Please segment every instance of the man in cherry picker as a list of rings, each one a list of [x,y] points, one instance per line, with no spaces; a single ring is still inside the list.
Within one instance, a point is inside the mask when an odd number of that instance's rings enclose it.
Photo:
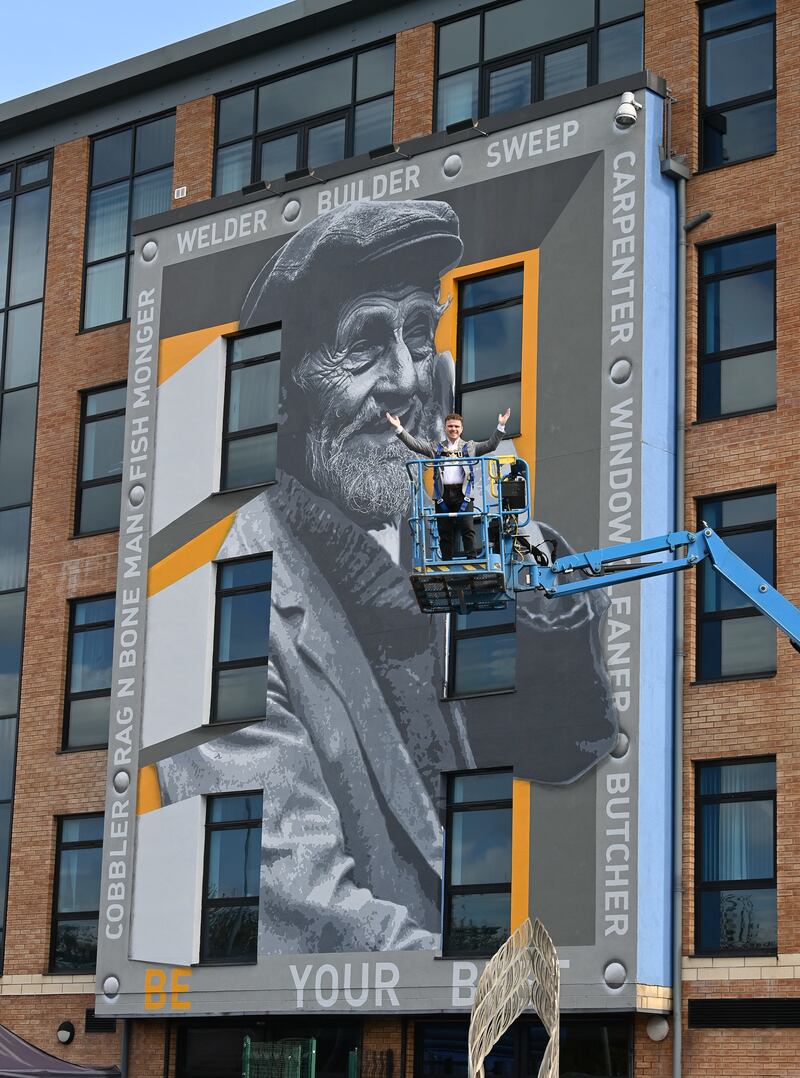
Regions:
[[[437,522],[442,559],[446,561],[453,559],[455,534],[460,533],[464,557],[470,560],[477,557],[473,516],[474,506],[473,492],[475,483],[474,467],[470,463],[465,466],[458,462],[460,458],[473,458],[494,452],[502,441],[511,412],[510,406],[503,414],[498,415],[498,427],[486,441],[463,440],[463,417],[457,413],[447,415],[444,422],[446,439],[440,442],[415,438],[404,429],[398,417],[387,412],[385,416],[403,444],[423,458],[443,459],[443,466],[434,468],[434,500],[437,513],[459,513],[454,517],[439,517]]]

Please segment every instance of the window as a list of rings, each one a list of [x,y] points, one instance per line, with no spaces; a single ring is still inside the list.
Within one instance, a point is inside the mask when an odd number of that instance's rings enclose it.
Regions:
[[[85,264],[83,328],[88,329],[120,321],[128,317],[128,296],[131,258],[133,247],[131,229],[132,221],[169,210],[171,206],[175,124],[175,113],[92,140],[90,189],[85,244]]]
[[[503,610],[474,612],[466,615],[455,614],[450,617],[449,697],[461,697],[513,690],[515,686],[516,661],[515,604],[512,600]]]
[[[643,0],[600,0],[597,10],[595,0],[577,0],[569,4],[544,4],[537,0],[517,0],[439,26],[438,41],[436,126],[438,130],[465,119],[496,114],[640,71],[643,66]]]
[[[62,817],[58,822],[57,848],[54,891],[54,905],[50,965],[52,972],[81,971],[91,972],[95,969],[101,874],[103,814]]]
[[[774,758],[701,764],[697,769],[696,826],[696,949],[700,954],[771,953],[777,952],[776,849],[776,769]]]
[[[697,679],[702,680],[770,674],[776,671],[776,631],[772,623],[749,604],[747,600],[704,561],[700,567],[698,586],[698,640]],[[699,503],[699,528],[704,521],[720,535],[734,552],[774,586],[776,498],[773,490],[705,500]]]
[[[511,405],[512,413],[507,430],[507,437],[520,434],[520,419],[524,269],[520,267],[506,271],[461,282],[459,286],[458,349],[456,407],[463,416],[465,429],[491,431],[496,427],[498,415]]]
[[[219,563],[217,577],[215,655],[212,694],[212,721],[217,722],[263,719],[266,715],[268,655],[272,562],[271,554],[228,561]]]
[[[512,773],[508,771],[485,771],[451,775],[448,780],[447,815],[446,828],[447,844],[444,926],[444,952],[450,955],[472,954],[491,955],[508,937],[510,920],[512,809]]]
[[[256,962],[261,841],[262,796],[259,792],[208,797],[207,812],[201,946],[201,961],[208,963]]]
[[[78,486],[76,502],[75,532],[78,536],[119,529],[122,468],[123,462],[126,389],[125,384],[87,392],[82,395]]]
[[[708,419],[774,406],[776,398],[775,234],[770,232],[728,241],[700,248],[700,291],[699,418]]]
[[[67,676],[66,710],[63,747],[70,749],[105,746],[108,741],[115,596],[108,596],[74,600],[70,605],[70,623]]]
[[[223,490],[264,484],[275,480],[280,366],[281,328],[277,327],[257,334],[229,340],[226,385],[221,484]]]
[[[392,139],[394,72],[394,42],[286,76],[218,99],[215,195],[237,191],[251,182],[276,179],[300,169],[312,169],[387,145]]]
[[[775,0],[727,0],[701,7],[701,167],[712,168],[769,154],[776,149],[775,51]]]

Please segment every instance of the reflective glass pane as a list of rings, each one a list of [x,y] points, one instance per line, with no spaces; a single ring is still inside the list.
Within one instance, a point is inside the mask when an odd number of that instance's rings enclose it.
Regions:
[[[727,535],[725,541],[730,549],[770,583],[774,582],[774,532],[771,527],[764,530]],[[748,608],[752,605],[745,596],[705,563],[702,567],[702,582],[703,611],[707,612]]]
[[[121,481],[113,481],[109,483],[82,489],[80,497],[80,511],[79,534],[118,529],[119,526],[121,489]]]
[[[248,140],[218,150],[216,164],[215,189],[215,195],[220,195],[240,190],[250,182],[251,178],[252,156],[252,141]]]
[[[467,615],[456,614],[456,626],[458,630],[475,629],[491,626],[508,625],[513,625],[515,621],[515,602],[508,602],[504,609],[489,611],[477,611]]]
[[[221,597],[219,601],[219,624],[218,659],[223,662],[267,656],[269,631],[270,591],[256,591]]]
[[[599,47],[598,72],[598,82],[602,83],[640,71],[643,67],[643,20],[640,18],[617,24],[600,30],[598,35]]]
[[[392,92],[394,87],[394,71],[395,49],[393,43],[360,54],[357,58],[356,93],[356,100],[361,101],[367,98]]]
[[[595,14],[594,0],[573,0],[569,3],[542,4],[539,0],[520,0],[486,12],[484,27],[484,61],[579,32],[593,26]]]
[[[355,107],[354,151],[355,155],[366,153],[375,148],[388,145],[392,141],[393,97],[389,96]]]
[[[489,111],[491,115],[525,106],[531,102],[531,62],[526,62],[491,72],[489,80]]]
[[[730,243],[714,245],[703,250],[702,261],[702,272],[707,275],[728,271],[775,260],[776,254],[776,241],[774,233],[755,236]]]
[[[131,164],[132,130],[128,129],[105,137],[94,140],[92,147],[92,186],[120,178],[129,176],[131,171]]]
[[[276,432],[234,439],[226,443],[223,473],[224,477],[224,487],[231,489],[262,484],[274,481],[276,465],[277,439]]]
[[[600,23],[602,24],[620,19],[625,17],[643,12],[644,6],[644,0],[600,0]]]
[[[234,339],[231,344],[230,351],[230,361],[234,363],[264,356],[274,355],[280,352],[281,342],[281,332],[279,328],[265,332]]]
[[[711,167],[774,153],[776,144],[775,98],[767,101],[706,115],[704,119],[703,142],[703,167]]]
[[[0,428],[0,506],[22,504],[30,501],[35,430],[37,390],[33,387],[5,394],[3,398],[2,421]]]
[[[235,960],[245,958],[256,958],[258,919],[258,905],[223,907],[208,908],[205,913],[205,924],[203,944],[203,953],[206,961]]]
[[[711,527],[718,529],[776,520],[776,497],[774,491],[737,498],[727,498],[701,503],[702,517]]]
[[[87,228],[87,261],[93,261],[122,253],[128,249],[128,208],[129,182],[125,182],[100,189],[92,193],[90,198]]]
[[[544,99],[587,87],[588,82],[588,45],[584,44],[546,55],[544,61]]]
[[[438,48],[438,74],[445,74],[450,71],[476,64],[480,61],[480,16],[472,16],[443,26],[439,29]]]
[[[512,798],[513,780],[513,775],[511,771],[500,771],[496,772],[477,772],[454,777],[452,781],[451,798],[454,803],[463,803],[504,800]]]
[[[74,633],[72,644],[70,691],[76,693],[110,689],[113,642],[113,628],[90,629]]]
[[[11,170],[9,169],[0,172],[0,195],[11,190]]]
[[[172,162],[174,153],[174,142],[176,118],[174,114],[139,126],[136,131],[134,168],[136,172],[152,169]]]
[[[12,263],[11,267],[10,304],[17,304],[41,298],[43,294],[49,202],[49,188],[45,187],[30,191],[17,197],[15,207]]]
[[[455,695],[471,695],[513,689],[515,684],[516,656],[516,633],[459,639],[456,647],[454,689]]]
[[[131,216],[131,222],[153,215],[165,212],[171,208],[172,202],[172,167],[160,171],[151,173],[136,178],[133,183],[133,190]]]
[[[440,130],[453,123],[478,116],[478,89],[479,73],[477,68],[440,79],[438,85],[437,124]]]
[[[287,173],[296,170],[298,166],[297,146],[298,137],[295,133],[263,143],[261,147],[261,154],[260,177],[265,180],[269,180],[283,177]]]
[[[776,668],[776,628],[766,617],[759,615],[702,623],[701,628],[701,668],[699,676],[703,678],[732,677],[774,672]]]
[[[509,935],[510,897],[508,893],[495,894],[460,894],[451,896],[449,930],[446,945],[449,952],[455,954],[493,954]]]
[[[74,624],[78,626],[82,626],[114,620],[115,606],[115,600],[114,595],[106,598],[93,600],[83,600],[75,603],[73,616]]]
[[[352,58],[347,58],[262,86],[259,90],[258,113],[258,129],[262,131],[281,126],[350,104],[352,96]]]
[[[86,394],[85,402],[86,417],[91,417],[104,413],[124,409],[126,404],[126,386],[122,385],[107,390],[95,391]]]
[[[462,393],[460,411],[464,418],[465,429],[474,432],[480,432],[479,437],[487,437],[497,426],[498,415],[504,413],[507,407],[511,407],[512,413],[506,428],[506,437],[514,437],[520,433],[520,410],[521,388],[519,381],[506,384]]]
[[[46,158],[20,166],[19,181],[20,186],[24,186],[47,179],[49,171],[49,162]]]
[[[772,23],[753,26],[709,39],[705,44],[705,104],[713,106],[724,102],[751,96],[769,90],[773,87],[774,45],[774,27]]]
[[[255,557],[240,561],[219,563],[220,589],[231,589],[268,584],[272,578],[272,558]]]
[[[5,920],[8,874],[8,860],[10,841],[11,804],[0,804],[0,927],[4,926]]]
[[[774,852],[774,802],[766,800],[708,804],[702,806],[702,868],[701,876],[704,881],[719,881],[771,879],[775,873]]]
[[[703,765],[700,772],[700,794],[728,794],[772,790],[776,788],[776,765],[774,760],[759,761],[713,765]]]
[[[746,347],[773,340],[775,333],[775,270],[769,269],[708,282],[704,289],[706,325],[706,349],[708,353]]]
[[[67,747],[72,748],[82,748],[88,746],[101,746],[107,744],[110,713],[110,697],[106,695],[70,701],[68,707]]]
[[[10,232],[10,224],[12,200],[5,200],[0,203],[0,304],[5,306]]]
[[[460,303],[462,311],[476,307],[498,303],[517,298],[521,298],[523,289],[523,269],[517,269],[479,278],[462,284],[460,292]]]
[[[208,818],[213,823],[247,820],[260,820],[262,815],[262,795],[253,793],[240,795],[210,798]]]
[[[461,322],[461,352],[460,356],[462,385],[475,381],[519,374],[521,367],[522,303],[515,305],[464,316]]]
[[[102,852],[100,848],[66,849],[61,852],[58,887],[57,910],[61,913],[66,913],[90,911],[99,908],[100,886],[100,873]]]
[[[343,118],[308,130],[307,162],[309,169],[341,160],[345,157],[345,142],[346,122]]]
[[[96,960],[98,918],[58,921],[55,934],[53,961],[53,968],[58,971],[94,971]]]
[[[277,422],[278,408],[280,363],[272,361],[233,369],[230,375],[228,410],[228,431],[237,432],[252,428],[266,426]]]
[[[219,103],[218,126],[217,136],[219,144],[253,135],[255,91],[253,89],[221,99]]]
[[[0,801],[11,799],[12,795],[15,765],[16,717],[0,719]],[[3,855],[3,838],[0,834],[0,859]],[[0,897],[4,894],[1,886],[0,887]],[[0,831],[2,828],[2,821],[0,821]],[[2,906],[2,899],[0,899],[0,906]]]
[[[702,20],[702,30],[711,31],[749,21],[761,17],[775,14],[775,0],[730,0],[726,3],[709,5],[701,8]]]
[[[127,259],[123,258],[93,266],[87,268],[86,275],[84,318],[84,327],[89,328],[119,321],[123,318],[124,309],[125,269]]]
[[[218,670],[217,675],[217,687],[215,720],[219,722],[266,718],[267,684],[267,664],[257,666]]]
[[[773,349],[765,352],[729,358],[721,361],[704,363],[701,367],[701,418],[707,418],[773,406],[776,402],[776,354]]]
[[[24,604],[24,593],[16,592],[0,596],[0,715],[8,715],[15,714],[17,710]]]
[[[209,835],[206,896],[210,898],[233,898],[257,896],[260,867],[261,830],[258,826],[214,831]]]
[[[452,834],[450,838],[450,877],[452,885],[467,885],[489,883],[505,883],[511,881],[511,808],[498,808],[455,813],[452,818]]]
[[[8,331],[4,377],[4,389],[11,389],[38,381],[42,314],[42,303],[31,304],[8,312]]]
[[[700,933],[702,950],[729,952],[777,949],[777,913],[776,892],[774,888],[756,889],[733,889],[700,893]]]
[[[30,511],[28,507],[24,507],[0,512],[0,592],[14,588],[24,587],[25,583],[27,565]]]
[[[122,467],[125,416],[119,415],[86,423],[83,431],[84,439],[83,445],[82,480],[88,480],[104,478],[121,475]]]

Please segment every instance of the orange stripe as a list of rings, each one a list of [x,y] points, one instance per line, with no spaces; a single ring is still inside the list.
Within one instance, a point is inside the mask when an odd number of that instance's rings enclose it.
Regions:
[[[212,560],[216,557],[234,521],[236,513],[234,512],[223,518],[151,567],[148,574],[148,596],[151,597]]]
[[[514,779],[513,784],[512,817],[512,846],[511,919],[510,928],[512,932],[529,916],[530,896],[531,785],[528,781]]]
[[[141,815],[162,807],[158,775],[156,766],[151,764],[143,767],[139,770],[137,790],[137,815]]]
[[[158,384],[161,385],[215,340],[223,335],[234,332],[238,329],[238,322],[231,322],[161,339],[159,349]]]

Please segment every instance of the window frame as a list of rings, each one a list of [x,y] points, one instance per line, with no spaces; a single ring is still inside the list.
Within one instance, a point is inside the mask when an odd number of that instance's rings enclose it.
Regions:
[[[701,903],[702,894],[725,890],[739,890],[774,889],[776,893],[776,919],[777,915],[777,877],[778,873],[777,846],[778,817],[777,810],[777,756],[767,755],[732,757],[694,761],[694,810],[695,814],[694,891],[694,953],[698,956],[722,957],[773,956],[778,953],[778,948],[756,948],[749,950],[717,950],[704,948],[702,944]],[[739,803],[746,801],[771,801],[773,806],[773,860],[774,876],[768,879],[724,881],[702,881],[703,830],[702,807],[708,804]],[[776,767],[776,780],[774,789],[730,794],[701,794],[701,774],[704,767],[773,762]]]
[[[257,829],[261,833],[263,829],[263,790],[244,790],[240,791],[209,795],[205,799],[204,843],[199,953],[199,964],[206,966],[249,965],[256,964],[258,959],[257,947],[252,957],[236,959],[231,958],[217,959],[207,957],[206,944],[207,910],[211,908],[256,906],[257,910],[260,904],[260,886],[256,895],[232,899],[211,899],[207,898],[211,835],[215,832],[225,830]],[[226,798],[241,797],[258,796],[261,802],[262,811],[257,820],[243,820],[214,822],[210,821],[212,801]],[[257,941],[258,927],[255,932]]]
[[[445,807],[444,874],[442,892],[442,928],[441,951],[443,957],[471,959],[485,957],[476,951],[465,952],[454,949],[450,944],[451,920],[451,900],[453,896],[463,894],[508,894],[510,904],[513,878],[506,884],[465,884],[455,885],[451,882],[454,826],[453,818],[456,813],[508,809],[511,815],[511,827],[509,835],[509,844],[513,842],[513,769],[495,767],[454,772],[446,774]],[[512,782],[512,793],[510,798],[480,801],[454,802],[453,790],[456,779],[477,774],[508,774]]]
[[[702,22],[704,13],[709,8],[721,6],[731,0],[711,0],[699,4],[698,99],[698,173],[710,172],[774,155],[777,151],[777,11],[765,16],[761,16],[711,31],[704,31]],[[709,107],[706,102],[705,80],[706,68],[706,43],[710,40],[728,35],[765,23],[771,23],[773,28],[773,51],[772,90],[723,102]],[[704,139],[707,116],[763,102],[774,100],[776,112],[776,146],[766,153],[759,153],[716,164],[706,164],[704,158]]]
[[[277,482],[277,478],[263,482],[250,484],[243,486],[228,486],[226,482],[227,464],[227,448],[230,443],[273,433],[277,434],[279,426],[278,418],[272,423],[233,432],[229,431],[231,396],[231,375],[233,369],[240,370],[246,368],[275,363],[279,364],[279,385],[280,383],[280,366],[283,350],[283,334],[281,321],[259,327],[251,332],[236,334],[226,338],[225,377],[224,388],[223,421],[221,443],[219,480],[219,493],[262,488]],[[275,331],[280,332],[280,346],[278,351],[234,362],[231,359],[235,342],[251,337],[263,335]]]
[[[777,669],[768,671],[707,677],[702,676],[702,628],[705,622],[732,620],[745,617],[767,617],[751,605],[735,610],[705,612],[702,608],[702,593],[703,573],[712,571],[707,561],[696,579],[695,683],[700,685],[763,679],[776,676]],[[707,503],[741,499],[760,495],[771,494],[776,498],[775,518],[772,522],[760,521],[744,525],[737,525],[715,529],[718,535],[724,540],[726,536],[765,530],[766,523],[771,523],[773,542],[773,565],[775,569],[773,587],[777,588],[777,488],[773,485],[704,496],[696,499],[698,530],[702,529],[704,507]]]
[[[64,850],[93,849],[103,849],[103,835],[97,840],[85,840],[64,844],[62,837],[64,822],[79,819],[95,819],[104,820],[104,814],[87,812],[56,816],[56,853],[53,879],[51,913],[50,940],[48,963],[48,971],[54,975],[68,974],[71,970],[56,965],[55,959],[57,932],[61,920],[87,920],[96,912],[99,929],[100,886],[102,875],[102,867],[98,881],[98,907],[96,911],[85,911],[62,914],[58,912],[61,859]],[[79,973],[87,972],[78,969]]]
[[[219,654],[221,619],[221,598],[231,596],[261,592],[266,592],[268,596],[268,605],[271,611],[272,572],[268,584],[247,585],[228,588],[221,588],[222,568],[226,566],[248,562],[258,559],[268,560],[273,563],[273,551],[266,551],[261,553],[248,555],[216,562],[213,651],[210,713],[209,724],[223,727],[230,723],[261,721],[261,719],[221,719],[217,718],[219,670],[252,668],[263,665],[268,672],[270,655],[268,634],[266,655],[263,660],[259,658],[252,659],[219,661]]]
[[[114,618],[104,621],[81,626],[75,624],[75,613],[79,604],[107,600],[116,598],[115,591],[97,595],[73,597],[67,600],[69,611],[64,703],[60,752],[65,753],[104,750],[108,749],[108,741],[88,745],[70,746],[69,741],[71,707],[73,699],[98,699],[105,696],[109,699],[109,712],[112,687],[110,682],[108,690],[89,690],[77,693],[71,693],[71,681],[74,638],[77,633],[111,628],[113,645]]]
[[[151,174],[169,168],[173,171],[169,190],[174,190],[175,139],[173,139],[172,162],[135,172],[136,133],[139,128],[171,116],[177,117],[177,110],[173,107],[131,123],[121,125],[98,133],[91,138],[87,178],[85,223],[82,259],[81,294],[79,333],[88,333],[130,322],[130,313],[128,309],[132,257],[134,253],[131,232],[133,200],[132,196],[134,180],[140,176]],[[126,225],[128,246],[125,252],[88,262],[88,255],[91,197],[94,192],[124,182],[128,183],[128,199]],[[88,268],[124,259],[125,265],[122,304],[123,317],[115,320],[91,326],[85,325]],[[92,176],[95,143],[109,136],[122,133],[131,130],[130,170],[126,176],[93,185]]]
[[[698,282],[697,423],[704,423],[775,410],[777,403],[742,410],[711,415],[703,415],[703,368],[707,365],[739,357],[756,356],[765,351],[773,350],[776,354],[776,369],[777,365],[777,235],[774,227],[759,229],[697,245],[698,265]],[[771,341],[738,348],[726,349],[711,353],[705,351],[706,332],[708,323],[705,298],[705,285],[710,282],[730,279],[741,276],[746,276],[769,269],[774,273],[773,295],[773,335]],[[736,269],[707,274],[703,272],[703,259],[708,250],[770,235],[776,243],[775,256],[771,261],[750,264]]]
[[[392,91],[357,99],[357,60],[360,55],[391,45],[395,47],[395,71],[396,67],[396,36],[390,36],[358,48],[347,50],[319,61],[304,64],[267,78],[250,82],[215,96],[215,135],[213,153],[212,186],[213,197],[222,197],[223,192],[217,192],[219,150],[249,141],[251,145],[249,183],[261,182],[261,154],[263,144],[293,134],[298,136],[295,170],[266,182],[280,180],[296,171],[304,171],[307,167],[308,133],[310,129],[345,117],[345,155],[341,161],[354,157],[355,117],[357,107],[388,97],[392,97],[392,129],[394,125],[394,100],[396,85],[394,70],[392,74]],[[294,122],[262,130],[258,126],[258,109],[259,91],[262,87],[321,68],[352,57],[351,95],[350,104],[326,110]],[[220,127],[220,109],[222,100],[253,90],[253,116],[251,133],[221,142],[217,137]]]
[[[122,473],[117,477],[83,480],[83,472],[86,428],[89,424],[112,418],[125,417],[126,407],[91,416],[87,416],[87,403],[90,396],[112,390],[126,388],[126,380],[80,391],[80,406],[78,460],[73,528],[73,538],[82,538],[119,531],[119,521],[115,527],[83,531],[79,530],[84,490],[117,483],[122,487]],[[124,433],[123,435],[123,457],[124,455]]]
[[[448,616],[446,628],[446,692],[443,699],[452,700],[477,699],[486,697],[512,694],[517,691],[516,684],[510,688],[494,689],[473,693],[459,693],[455,691],[457,668],[457,657],[458,645],[461,640],[507,635],[516,637],[516,601],[513,600],[514,616],[513,622],[491,626],[477,626],[473,628],[458,628],[458,614],[453,613]]]

